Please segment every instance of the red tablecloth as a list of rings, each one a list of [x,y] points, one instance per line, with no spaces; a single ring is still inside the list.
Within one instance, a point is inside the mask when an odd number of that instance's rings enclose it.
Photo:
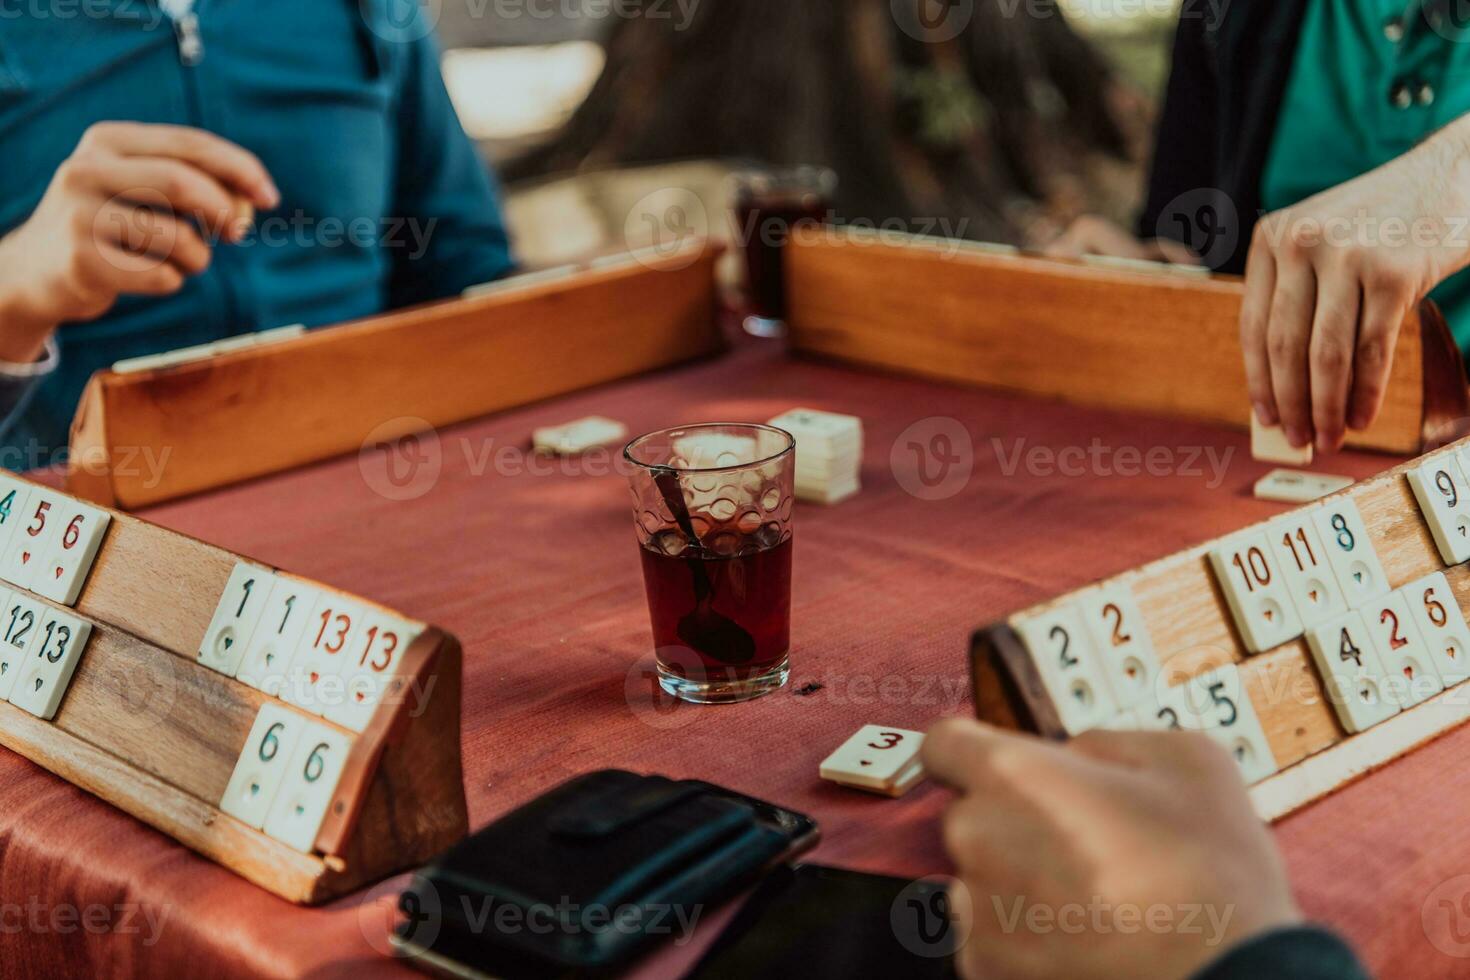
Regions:
[[[966,654],[970,630],[1027,605],[1278,513],[1283,507],[1253,500],[1249,487],[1268,467],[1250,461],[1245,436],[1204,425],[1097,411],[794,360],[767,344],[704,363],[535,406],[439,433],[440,474],[421,498],[395,501],[375,491],[377,460],[348,458],[149,511],[150,520],[384,602],[457,633],[466,648],[464,759],[472,824],[477,827],[572,775],[608,765],[713,780],[817,816],[825,834],[814,861],[916,877],[948,870],[935,827],[946,794],[929,784],[895,802],[838,788],[817,779],[819,759],[865,722],[923,729],[945,713],[969,713]],[[602,458],[529,472],[523,461],[531,428],[598,413],[623,420],[635,431],[700,420],[765,420],[795,405],[860,415],[867,425],[862,495],[833,509],[803,505],[797,513],[792,682],[788,690],[746,705],[647,711],[649,633],[625,479]],[[48,972],[371,975],[398,969],[384,954],[382,906],[356,897],[313,911],[288,905],[8,752],[0,757],[0,975]],[[1462,730],[1287,821],[1277,829],[1305,909],[1345,932],[1383,976],[1463,976],[1470,968],[1435,949],[1419,920],[1435,886],[1470,869],[1470,768],[1457,764],[1470,736]],[[957,420],[967,432],[974,473],[957,495],[928,501],[905,490],[896,474],[912,472],[911,441],[925,445],[945,421]],[[1355,455],[1321,461],[1320,468],[1364,477],[1391,463],[1386,457]],[[708,935],[645,966],[650,973],[672,973]],[[33,909],[19,932],[15,909]]]

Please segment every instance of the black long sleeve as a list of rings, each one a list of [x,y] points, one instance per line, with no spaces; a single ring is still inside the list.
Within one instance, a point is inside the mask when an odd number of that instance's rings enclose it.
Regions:
[[[1279,930],[1256,936],[1231,949],[1196,976],[1193,980],[1369,980],[1369,976],[1352,951],[1340,938],[1325,929],[1307,926]]]

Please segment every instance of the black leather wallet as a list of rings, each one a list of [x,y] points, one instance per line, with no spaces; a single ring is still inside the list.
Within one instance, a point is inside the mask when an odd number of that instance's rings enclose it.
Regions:
[[[589,976],[611,971],[660,938],[677,938],[707,911],[767,870],[816,844],[817,828],[811,818],[708,784],[606,769],[575,778],[513,812],[452,848],[420,873],[399,901],[406,917],[394,937],[398,953],[444,973],[466,977]]]

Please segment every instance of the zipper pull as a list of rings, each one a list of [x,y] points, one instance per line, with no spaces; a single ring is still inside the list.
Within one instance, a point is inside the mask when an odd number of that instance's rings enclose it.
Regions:
[[[193,67],[202,61],[205,53],[197,15],[190,11],[175,19],[175,29],[178,43],[180,59],[184,66]]]

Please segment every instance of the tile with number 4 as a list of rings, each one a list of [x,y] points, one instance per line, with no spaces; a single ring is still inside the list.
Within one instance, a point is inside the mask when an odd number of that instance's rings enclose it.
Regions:
[[[1470,632],[1455,593],[1442,572],[1436,572],[1400,589],[1444,686],[1453,687],[1470,678]]]
[[[1253,653],[1266,651],[1289,641],[1300,635],[1303,629],[1295,604],[1264,533],[1252,530],[1233,536],[1209,552],[1209,558],[1247,650]]]
[[[221,810],[257,830],[263,827],[287,774],[298,743],[310,723],[306,717],[281,705],[266,703],[260,708],[220,804]]]
[[[110,513],[76,501],[68,500],[60,513],[61,526],[58,540],[45,558],[34,580],[33,592],[66,606],[75,604],[93,564],[111,520]]]
[[[365,609],[337,593],[321,592],[308,619],[295,652],[280,696],[285,700],[317,715],[322,715],[329,709],[341,708],[346,700],[344,675],[365,619]]]
[[[1371,634],[1361,614],[1356,610],[1307,632],[1308,646],[1322,678],[1326,694],[1344,728],[1351,733],[1364,731],[1399,713],[1399,705],[1385,688],[1385,672]]]
[[[90,622],[49,607],[44,607],[36,639],[23,658],[21,670],[11,694],[10,703],[44,720],[51,720],[59,710],[92,629]]]
[[[1227,749],[1235,759],[1248,786],[1276,773],[1278,767],[1255,709],[1237,666],[1230,664],[1198,676],[1189,683],[1191,701],[1199,706],[1200,730]]]
[[[0,558],[6,553],[18,527],[23,524],[27,511],[27,505],[31,492],[31,485],[8,475],[0,474]]]
[[[913,784],[913,768],[920,766],[918,757],[924,738],[922,733],[876,725],[866,725],[842,744],[819,765],[820,778],[851,787],[895,796]]]
[[[38,571],[59,538],[66,501],[61,495],[44,488],[37,487],[32,489],[25,502],[25,508],[21,513],[21,523],[16,527],[6,551],[0,559],[0,578],[18,587],[33,590]]]
[[[339,783],[351,742],[346,735],[321,723],[308,719],[289,762],[284,776],[263,828],[267,835],[303,853],[312,853],[316,837],[327,814]]]
[[[1308,629],[1345,613],[1348,607],[1339,582],[1329,564],[1325,549],[1309,511],[1299,511],[1270,522],[1266,530],[1277,565],[1281,569],[1304,628]]]
[[[1110,689],[1119,707],[1128,708],[1145,701],[1153,691],[1159,671],[1159,662],[1148,628],[1131,589],[1125,582],[1094,589],[1080,598],[1083,614],[1092,644],[1102,662]]]
[[[367,611],[363,619],[340,675],[343,681],[343,698],[339,703],[327,706],[323,713],[328,720],[357,732],[365,730],[395,676],[409,646],[422,631],[422,627],[383,612]]]
[[[243,683],[276,697],[281,696],[291,662],[301,642],[307,623],[321,595],[320,590],[301,581],[284,575],[276,575],[273,580],[267,600],[235,676]]]
[[[1442,560],[1448,565],[1460,564],[1470,558],[1470,489],[1459,460],[1454,453],[1443,453],[1423,462],[1405,475],[1433,537]]]
[[[1360,610],[1379,654],[1386,674],[1386,687],[1404,709],[1418,704],[1441,692],[1444,686],[1435,663],[1415,621],[1409,604],[1402,592],[1394,592],[1371,603]]]
[[[1011,623],[1029,652],[1065,730],[1072,736],[1103,725],[1119,710],[1107,684],[1099,658],[1093,647],[1080,610],[1072,606],[1058,606],[1038,615],[1016,617]]]
[[[1349,495],[1328,501],[1312,511],[1312,517],[1350,609],[1361,608],[1368,600],[1390,592],[1388,580],[1380,563],[1357,505]]]
[[[203,665],[228,676],[235,676],[263,611],[274,577],[272,572],[263,567],[238,561],[229,577],[198,651],[197,659]]]

